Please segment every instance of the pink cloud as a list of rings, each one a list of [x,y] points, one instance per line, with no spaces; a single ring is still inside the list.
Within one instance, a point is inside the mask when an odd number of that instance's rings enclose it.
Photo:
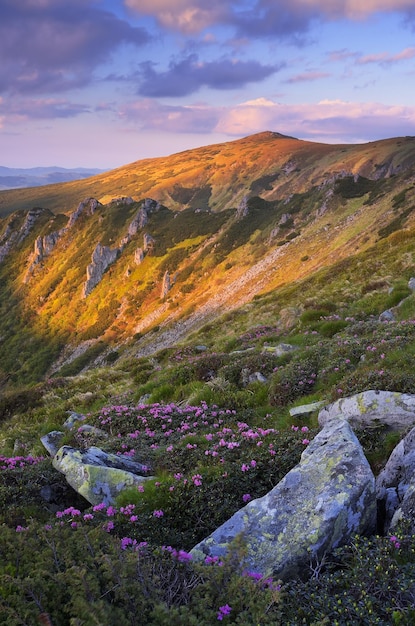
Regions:
[[[290,83],[294,83],[312,81],[318,80],[324,78],[329,77],[331,74],[324,72],[306,72],[294,76],[286,80],[285,82]]]
[[[128,8],[142,14],[154,16],[161,25],[167,28],[180,31],[187,34],[192,34],[197,33],[210,26],[223,20],[225,13],[225,7],[230,1],[210,0],[209,4],[201,0],[176,0],[173,2],[170,0],[125,0],[125,3]]]
[[[415,57],[415,47],[409,47],[394,55],[391,55],[385,52],[377,54],[370,55],[366,55],[358,59],[357,64],[367,64],[374,63],[385,64],[389,64],[411,59]]]
[[[232,137],[240,137],[267,130],[273,130],[303,139],[333,143],[364,142],[383,137],[415,135],[415,106],[393,106],[371,102],[348,102],[340,100],[325,100],[309,104],[284,104],[265,98],[257,98],[232,107],[216,107],[205,104],[196,104],[185,106],[164,105],[150,100],[140,100],[125,107],[120,113],[121,120],[143,131],[155,130],[167,133],[176,133],[219,134]]]

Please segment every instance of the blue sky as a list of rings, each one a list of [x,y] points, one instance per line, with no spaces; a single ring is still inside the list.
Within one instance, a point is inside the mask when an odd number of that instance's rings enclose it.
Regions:
[[[15,167],[49,166],[113,168],[144,158],[171,154],[185,149],[238,138],[268,129],[307,140],[331,143],[358,143],[394,136],[415,135],[415,0],[0,0],[0,165]]]

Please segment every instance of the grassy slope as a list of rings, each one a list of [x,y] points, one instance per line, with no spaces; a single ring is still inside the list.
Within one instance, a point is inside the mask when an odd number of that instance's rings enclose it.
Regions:
[[[134,241],[86,302],[78,297],[92,246],[103,237],[112,246],[122,235],[136,207],[120,212],[109,206],[79,223],[75,232],[62,241],[27,287],[21,283],[34,237],[2,265],[2,336],[10,333],[4,357],[21,380],[33,380],[33,368],[39,377],[65,341],[87,341],[90,349],[62,367],[57,376],[26,388],[11,383],[1,397],[0,454],[9,457],[44,454],[39,435],[61,427],[69,409],[89,414],[89,421],[108,430],[107,450],[134,453],[151,461],[161,487],[152,486],[136,503],[138,520],[133,524],[116,514],[114,536],[102,530],[109,518],[99,515],[75,537],[69,524],[55,527],[54,510],[39,498],[40,487],[51,482],[63,485],[48,461],[18,469],[1,470],[0,513],[3,523],[0,577],[3,609],[10,607],[5,624],[19,623],[17,614],[35,622],[41,610],[32,597],[42,597],[42,608],[56,623],[69,624],[71,618],[96,614],[132,623],[138,613],[148,623],[216,623],[218,606],[234,606],[229,623],[240,617],[240,623],[295,623],[301,613],[305,623],[364,623],[369,613],[388,623],[412,624],[414,615],[403,591],[413,581],[413,546],[407,537],[404,551],[398,553],[385,537],[335,556],[342,575],[332,565],[310,585],[284,586],[282,602],[277,595],[262,595],[231,573],[207,580],[192,571],[193,598],[173,593],[170,580],[179,580],[184,571],[168,569],[157,552],[144,575],[151,589],[151,601],[142,599],[140,584],[131,592],[130,556],[119,549],[119,538],[127,534],[138,541],[188,548],[237,509],[248,492],[253,498],[264,494],[299,459],[304,439],[316,433],[316,416],[294,420],[288,415],[291,406],[318,399],[330,400],[373,387],[414,393],[415,297],[406,287],[414,273],[415,231],[411,209],[415,191],[409,179],[397,176],[365,192],[352,184],[334,188],[323,211],[327,190],[309,190],[286,203],[253,201],[248,216],[234,226],[234,213],[210,216],[208,222],[196,222],[192,210],[176,218],[166,209],[163,220],[152,219],[150,232],[158,233],[160,249],[134,269],[131,258],[138,241]],[[190,428],[175,435],[170,453],[161,424],[149,413],[154,434],[131,438],[137,427],[136,416],[149,410],[135,407],[143,396],[151,403],[172,403],[179,407],[178,424],[182,428],[187,403],[204,411],[206,426],[189,410]],[[211,449],[210,435],[219,418],[232,433],[242,421],[260,433],[266,444],[258,448],[256,439],[241,439],[239,447],[228,449],[216,458],[204,452]],[[358,434],[376,473],[397,441],[381,429]],[[160,274],[166,269],[179,271],[177,282],[166,302],[159,301]],[[204,483],[199,492],[172,478],[180,470],[190,483],[200,473]],[[380,312],[399,303],[395,323],[378,323]],[[276,357],[269,348],[281,342],[297,347],[289,356]],[[103,444],[100,440],[84,441],[76,433],[65,436],[66,443],[78,445]],[[292,214],[292,225],[271,236],[284,212]],[[241,466],[257,460],[257,470],[241,473]],[[30,527],[26,537],[14,531],[17,524]],[[146,335],[129,339],[141,322]],[[153,509],[167,511],[161,522],[151,514]],[[105,333],[86,340],[94,327]],[[390,224],[392,233],[384,238],[379,232]],[[83,370],[100,356],[101,366]],[[36,576],[33,571],[33,545],[37,554]],[[260,372],[267,382],[248,379]],[[131,596],[142,602],[132,609]],[[109,411],[113,423],[102,423]],[[54,528],[44,536],[44,523]],[[159,322],[165,322],[158,331],[150,328]],[[265,435],[262,429],[278,429]],[[55,562],[49,554],[54,545]]]

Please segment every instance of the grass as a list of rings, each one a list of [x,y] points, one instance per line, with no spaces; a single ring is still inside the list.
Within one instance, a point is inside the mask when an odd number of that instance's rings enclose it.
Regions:
[[[310,568],[311,579],[283,584],[244,577],[235,565],[243,556],[244,545],[237,544],[224,566],[199,569],[186,558],[186,551],[244,505],[245,499],[263,496],[297,463],[304,448],[302,427],[311,439],[318,430],[316,414],[294,419],[288,409],[322,399],[328,402],[371,388],[415,393],[413,366],[415,350],[414,298],[406,283],[413,274],[415,242],[411,209],[414,192],[401,175],[384,181],[348,178],[338,181],[326,212],[318,212],[326,197],[325,187],[307,184],[307,159],[315,161],[315,150],[320,149],[325,166],[312,176],[317,180],[335,163],[334,148],[318,147],[298,156],[297,187],[291,186],[290,174],[276,175],[274,138],[263,136],[274,169],[261,167],[259,146],[252,177],[254,190],[263,189],[265,198],[250,198],[248,216],[236,222],[234,209],[243,193],[237,173],[228,164],[252,155],[252,141],[217,147],[209,168],[196,164],[199,177],[208,172],[209,182],[190,183],[195,169],[181,157],[157,161],[167,175],[156,180],[144,163],[139,182],[145,192],[156,191],[167,206],[149,217],[148,231],[156,240],[154,250],[136,267],[131,256],[143,240],[140,232],[85,302],[77,298],[91,254],[91,236],[115,246],[139,204],[119,213],[113,205],[79,222],[77,230],[61,242],[27,286],[20,283],[36,233],[0,266],[0,333],[2,340],[0,451],[8,468],[0,470],[0,598],[5,624],[37,623],[41,618],[59,625],[104,623],[211,625],[220,619],[241,625],[292,624],[413,624],[414,539],[401,528],[398,541],[383,536],[361,539]],[[73,495],[45,455],[39,436],[51,430],[62,430],[68,411],[84,413],[90,423],[107,431],[106,449],[147,462],[155,477],[142,492],[123,493],[114,512],[94,510]],[[151,347],[165,328],[175,331],[213,297],[226,293],[232,281],[248,272],[253,262],[261,262],[280,238],[287,244],[278,260],[250,283],[258,280],[257,295],[236,305],[230,296],[217,310],[224,314],[201,322],[189,336],[156,352]],[[357,433],[375,473],[381,470],[398,437],[379,428]],[[166,268],[177,277],[164,309],[160,300],[160,276]],[[65,435],[65,441],[83,447],[99,442],[75,431]],[[51,483],[60,495],[57,503],[43,501],[38,494]],[[132,167],[117,174],[125,178],[125,193],[139,181]],[[64,347],[76,357],[63,359],[52,377],[48,368]],[[289,213],[288,228],[269,239],[283,213]],[[396,322],[379,323],[379,313],[393,307]],[[109,196],[118,183],[110,175],[100,191]],[[59,189],[36,191],[53,204]],[[192,208],[167,205],[170,190],[178,203],[186,201]],[[214,203],[222,212],[194,212],[199,202],[205,210]],[[277,357],[278,344],[289,344],[295,349]],[[75,186],[69,190],[60,210],[65,210]],[[278,139],[298,147],[303,142]]]

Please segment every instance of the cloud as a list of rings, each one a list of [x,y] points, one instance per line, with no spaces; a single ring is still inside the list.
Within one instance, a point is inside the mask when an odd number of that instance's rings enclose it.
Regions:
[[[141,14],[153,16],[161,26],[172,30],[176,30],[186,34],[193,34],[198,33],[206,28],[218,23],[222,23],[227,20],[228,10],[233,3],[228,0],[210,0],[208,3],[204,0],[166,0],[124,0],[127,7]]]
[[[120,112],[121,119],[135,128],[145,131],[157,130],[166,133],[190,133],[207,134],[218,133],[232,137],[240,137],[267,130],[272,130],[303,139],[333,143],[365,142],[378,138],[411,135],[415,135],[415,106],[392,106],[368,102],[348,102],[340,100],[323,100],[317,103],[287,105],[265,98],[258,98],[241,103],[234,107],[214,107],[203,104],[195,104],[187,106],[172,106],[146,99],[131,103]]]
[[[324,72],[319,72],[313,71],[315,72],[307,72],[296,75],[284,81],[284,82],[292,84],[303,82],[319,80],[331,76],[331,74]]]
[[[343,19],[362,20],[375,13],[384,12],[401,12],[408,15],[413,8],[413,0],[289,0],[253,0],[249,2],[242,0],[176,0],[173,4],[172,0],[124,0],[126,6],[139,14],[153,16],[161,27],[187,34],[195,34],[215,25],[219,24],[233,27],[239,36],[260,37],[301,38],[309,29],[314,20],[339,20]]]
[[[364,64],[377,63],[381,65],[387,65],[410,59],[415,58],[415,47],[409,47],[394,55],[391,55],[385,52],[383,53],[361,56],[357,61],[357,63],[362,65]]]
[[[75,117],[81,114],[91,112],[90,106],[82,104],[78,104],[62,99],[51,98],[45,99],[30,99],[26,98],[22,100],[11,99],[6,102],[4,99],[0,100],[0,112],[9,120],[19,120],[45,119],[68,118]]]
[[[120,111],[120,118],[125,121],[132,124],[142,130],[149,131],[153,130],[169,133],[211,133],[219,121],[221,113],[221,109],[207,106],[202,104],[197,104],[186,106],[177,106],[165,105],[153,100],[145,99],[124,106]]]
[[[324,100],[314,104],[287,105],[268,101],[250,101],[229,109],[222,115],[215,131],[237,136],[246,135],[268,129],[305,139],[329,142],[362,142],[381,137],[405,135],[415,135],[415,107],[403,106],[392,106],[376,103],[347,102],[339,100]]]
[[[139,94],[146,97],[181,97],[195,92],[204,86],[215,89],[222,90],[236,89],[244,86],[249,83],[261,81],[275,73],[283,67],[283,63],[276,65],[263,65],[257,61],[243,61],[227,59],[206,62],[200,61],[198,55],[193,54],[177,62],[171,62],[167,71],[157,73],[154,68],[154,64],[148,62],[141,65],[141,83],[138,89]]]
[[[0,58],[8,61],[0,64],[0,93],[45,93],[53,91],[61,91],[88,84],[96,67],[110,59],[112,54],[121,44],[128,43],[141,47],[151,39],[146,30],[135,27],[117,17],[113,14],[96,7],[96,3],[88,0],[18,0],[3,0],[0,9]]]

